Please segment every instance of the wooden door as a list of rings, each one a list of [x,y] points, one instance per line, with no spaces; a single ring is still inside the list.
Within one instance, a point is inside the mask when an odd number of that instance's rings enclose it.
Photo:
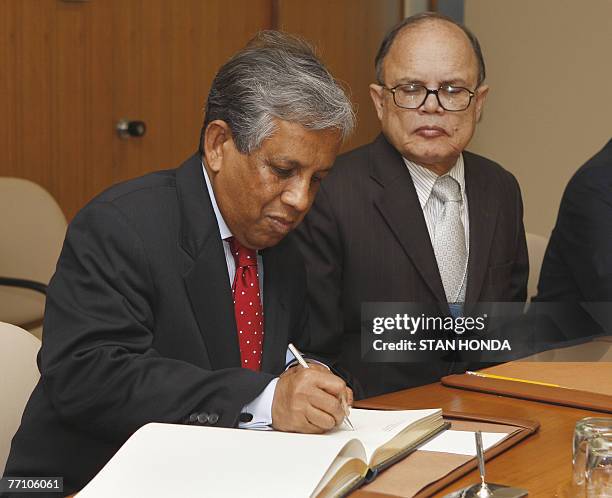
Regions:
[[[100,134],[106,119],[111,119],[112,101],[108,92],[112,84],[106,70],[111,61],[107,54],[107,39],[105,30],[97,36],[92,32],[93,18],[103,18],[107,13],[103,3],[95,2],[82,4],[45,0],[2,0],[0,4],[0,150],[0,175],[28,178],[42,185],[59,201],[66,213],[72,215],[78,206],[96,190],[96,185],[107,185],[111,180],[111,134]]]
[[[315,44],[319,54],[328,65],[335,77],[344,82],[349,89],[357,111],[358,125],[355,134],[344,144],[343,151],[349,150],[371,141],[380,131],[379,122],[369,95],[369,84],[375,82],[374,58],[387,31],[402,19],[403,11],[403,0],[311,0],[306,2],[299,0],[274,0],[274,22],[280,29],[301,35]]]
[[[401,16],[402,0],[83,0],[0,0],[0,175],[28,178],[44,186],[58,201],[69,219],[92,197],[113,183],[157,169],[174,167],[197,149],[205,99],[212,79],[220,65],[260,29],[276,28],[299,34],[314,42],[333,73],[349,86],[358,111],[358,130],[343,151],[370,141],[380,129],[368,93],[368,84],[374,80],[373,59],[384,34]],[[144,121],[148,129],[143,137],[121,139],[114,128],[121,118]]]
[[[221,65],[259,30],[271,28],[271,0],[174,0],[115,0],[113,57],[114,97],[114,121],[124,118],[145,121],[148,130],[143,138],[115,139],[113,179],[117,181],[136,176],[155,169],[173,167],[196,151],[203,119],[203,109],[212,79]]]
[[[163,167],[172,167],[196,151],[206,95],[213,76],[220,65],[259,30],[271,27],[271,0],[94,0],[75,2],[60,0],[0,0],[0,166],[0,175],[28,178],[42,185],[57,199],[69,219],[92,197],[115,182]],[[147,133],[141,138],[121,139],[114,129],[120,118],[146,121]]]

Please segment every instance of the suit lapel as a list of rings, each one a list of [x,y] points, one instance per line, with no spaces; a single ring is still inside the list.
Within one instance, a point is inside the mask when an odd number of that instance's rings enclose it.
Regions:
[[[496,185],[491,183],[477,163],[477,159],[469,153],[464,152],[466,191],[468,203],[470,226],[469,230],[470,234],[468,265],[468,273],[466,293],[466,303],[476,302],[479,298],[485,276],[487,271],[490,251],[499,207]]]
[[[222,243],[216,220],[203,175],[200,157],[196,155],[187,161],[177,172],[177,189],[181,214],[181,244],[186,256],[186,268],[183,276],[189,299],[207,350],[212,370],[240,366],[240,353],[237,339],[232,296]]]
[[[262,363],[262,371],[271,372],[282,371],[284,364],[289,322],[289,314],[285,301],[288,291],[288,286],[291,269],[287,267],[282,249],[283,241],[280,245],[261,251],[264,265],[264,325],[265,329]]]
[[[424,217],[412,179],[408,170],[399,153],[380,135],[374,144],[370,156],[371,178],[383,188],[377,188],[378,194],[375,198],[374,203],[389,227],[417,269],[424,281],[441,305],[443,312],[448,312],[445,294]]]

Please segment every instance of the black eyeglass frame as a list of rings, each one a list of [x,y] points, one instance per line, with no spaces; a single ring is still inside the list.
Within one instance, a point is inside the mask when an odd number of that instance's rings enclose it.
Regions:
[[[460,112],[468,109],[474,96],[478,86],[473,91],[467,88],[458,86],[448,85],[442,85],[436,89],[432,90],[423,85],[406,83],[399,84],[394,87],[390,88],[380,82],[378,84],[384,89],[392,93],[394,104],[399,108],[412,110],[417,109],[423,106],[430,94],[435,95],[438,105],[447,112]],[[461,109],[447,109],[440,100],[438,93],[443,87],[450,87],[467,91],[469,95],[469,99],[467,105]],[[397,88],[409,85],[424,88],[426,93],[421,103],[415,107],[405,107],[398,104],[396,100],[396,92]]]

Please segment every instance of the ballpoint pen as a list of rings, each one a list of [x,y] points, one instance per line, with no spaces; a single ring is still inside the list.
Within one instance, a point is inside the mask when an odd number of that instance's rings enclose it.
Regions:
[[[294,345],[291,343],[287,346],[296,359],[300,365],[304,368],[309,368],[309,366],[301,354]],[[348,406],[345,395],[342,395],[340,399],[343,409],[345,413],[344,422],[351,430],[355,430],[353,425],[350,420],[348,416]]]
[[[489,498],[493,495],[485,481],[485,463],[483,445],[482,438],[482,434],[480,430],[475,432],[476,450],[479,469],[481,481],[480,488],[476,494],[477,498]]]

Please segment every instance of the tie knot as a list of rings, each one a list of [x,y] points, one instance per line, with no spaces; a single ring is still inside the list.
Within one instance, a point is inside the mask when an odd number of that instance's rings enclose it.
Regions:
[[[236,263],[236,267],[240,267],[257,266],[257,260],[256,251],[248,248],[244,246],[234,237],[230,237],[228,240],[233,255]]]
[[[461,202],[462,199],[461,194],[460,185],[455,179],[448,175],[445,175],[438,178],[434,184],[432,192],[439,200],[445,203],[450,201],[453,202]]]

